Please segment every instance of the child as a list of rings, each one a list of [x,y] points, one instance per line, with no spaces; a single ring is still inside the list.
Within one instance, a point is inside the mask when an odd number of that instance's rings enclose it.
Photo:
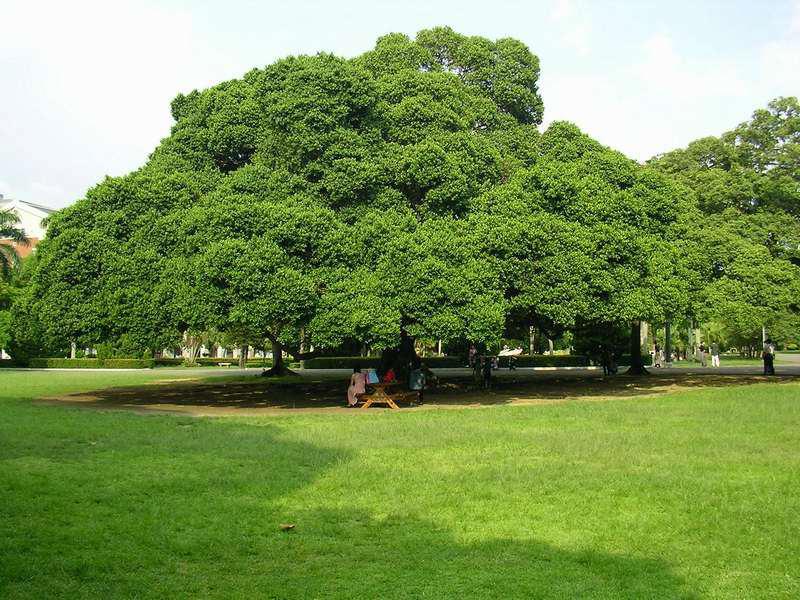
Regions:
[[[412,363],[409,375],[409,389],[417,392],[417,401],[419,405],[423,404],[423,396],[426,379],[425,371],[423,366],[417,357]]]

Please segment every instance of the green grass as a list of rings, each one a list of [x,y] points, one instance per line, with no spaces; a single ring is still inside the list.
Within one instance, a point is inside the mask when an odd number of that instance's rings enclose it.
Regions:
[[[160,380],[160,373],[0,372],[0,598],[170,598],[174,597],[265,598],[765,598],[800,597],[800,383],[768,383],[745,387],[709,388],[652,398],[453,410],[382,411],[209,419],[98,411],[32,403],[34,397]],[[292,533],[279,530],[280,523],[297,524]]]

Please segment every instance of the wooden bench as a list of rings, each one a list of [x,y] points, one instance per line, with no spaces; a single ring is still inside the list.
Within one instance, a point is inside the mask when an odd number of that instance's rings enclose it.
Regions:
[[[232,365],[232,363],[228,362],[220,362],[216,364],[221,367],[231,367]]]
[[[363,409],[369,408],[372,404],[386,404],[392,409],[399,409],[397,402],[404,401],[415,403],[418,397],[416,392],[399,389],[401,388],[399,382],[394,382],[386,383],[382,382],[378,383],[367,384],[367,389],[372,390],[357,395],[358,400],[364,404],[360,407]]]

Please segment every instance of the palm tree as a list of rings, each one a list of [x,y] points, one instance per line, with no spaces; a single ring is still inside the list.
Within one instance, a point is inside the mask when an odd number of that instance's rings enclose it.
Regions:
[[[9,210],[0,210],[0,240],[4,240],[0,244],[0,275],[3,279],[7,279],[12,271],[19,263],[19,255],[15,247],[11,244],[7,243],[9,241],[21,245],[28,246],[30,242],[26,236],[24,230],[18,227],[19,219],[18,215]]]

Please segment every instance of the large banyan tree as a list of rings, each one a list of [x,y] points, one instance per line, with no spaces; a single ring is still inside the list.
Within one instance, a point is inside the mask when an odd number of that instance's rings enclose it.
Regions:
[[[462,36],[445,27],[420,32],[414,40],[397,33],[380,38],[373,50],[350,60],[327,54],[287,58],[208,89],[179,95],[172,103],[174,126],[143,167],[125,176],[105,179],[73,205],[54,216],[40,248],[37,269],[19,314],[47,348],[107,341],[132,349],[165,348],[196,332],[215,330],[243,343],[269,340],[277,357],[282,349],[298,356],[302,346],[324,348],[354,339],[382,349],[398,345],[402,337],[494,342],[511,322],[534,323],[552,330],[656,318],[681,309],[688,287],[670,239],[690,210],[686,198],[667,178],[595,142],[569,123],[555,123],[540,135],[543,106],[538,90],[539,60],[520,41]]]

